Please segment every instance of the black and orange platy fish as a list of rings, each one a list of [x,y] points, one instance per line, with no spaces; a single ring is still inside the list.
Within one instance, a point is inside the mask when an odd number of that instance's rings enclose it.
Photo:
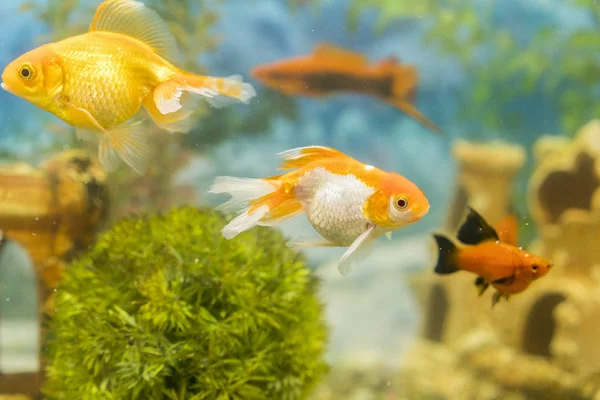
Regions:
[[[491,284],[496,290],[492,299],[492,307],[503,297],[508,300],[510,296],[525,291],[533,281],[546,275],[552,267],[552,262],[544,258],[532,254],[516,246],[516,243],[508,243],[501,240],[498,232],[485,221],[481,215],[469,207],[469,213],[464,223],[459,230],[457,238],[461,243],[457,245],[447,237],[440,234],[433,234],[439,249],[439,256],[435,271],[438,275],[450,274],[463,270],[471,272],[477,275],[475,282],[481,296]],[[516,236],[511,234],[512,228],[508,228],[503,237],[509,240],[515,240]]]
[[[423,115],[414,105],[418,82],[418,72],[414,66],[400,64],[395,58],[390,57],[371,65],[363,55],[340,48],[330,44],[319,44],[312,54],[293,58],[254,68],[252,72],[253,77],[266,85],[287,95],[294,96],[323,97],[334,94],[352,92],[373,96],[398,108],[428,128],[437,133],[441,133],[440,128]]]

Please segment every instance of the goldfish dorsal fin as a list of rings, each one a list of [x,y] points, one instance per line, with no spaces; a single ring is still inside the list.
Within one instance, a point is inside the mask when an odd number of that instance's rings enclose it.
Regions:
[[[292,149],[279,153],[278,155],[283,161],[281,165],[278,169],[281,170],[300,168],[312,162],[328,158],[350,157],[333,148],[322,146],[309,146],[307,147],[303,147]]]
[[[314,55],[317,58],[324,59],[328,59],[340,61],[354,65],[367,65],[368,61],[364,56],[358,53],[338,47],[334,45],[327,43],[323,43],[325,44],[320,44],[315,48]]]
[[[170,32],[166,24],[158,14],[153,10],[146,7],[143,3],[132,0],[107,0],[99,5],[89,29],[90,32],[97,31],[104,31],[118,33],[130,36],[147,44],[159,55],[171,61],[176,61],[179,56],[179,52],[177,44],[173,36]]]

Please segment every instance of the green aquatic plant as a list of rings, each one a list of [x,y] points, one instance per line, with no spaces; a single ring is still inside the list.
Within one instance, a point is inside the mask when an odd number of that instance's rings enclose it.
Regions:
[[[567,0],[573,5],[589,15],[592,25],[588,27],[582,27],[565,36],[556,22],[549,22],[525,39],[516,37],[507,18],[504,23],[499,22],[496,13],[501,9],[499,0],[484,2],[457,0],[353,0],[349,13],[350,26],[355,26],[361,14],[368,9],[379,10],[378,30],[382,31],[393,23],[398,24],[417,20],[426,22],[425,43],[459,60],[470,76],[471,87],[464,101],[463,117],[468,121],[479,122],[483,128],[499,128],[508,136],[514,135],[517,140],[522,138],[522,123],[529,115],[523,111],[522,102],[544,97],[544,106],[556,113],[566,135],[573,135],[579,127],[600,113],[600,103],[596,101],[600,68],[596,55],[600,47],[600,9],[596,0]]]
[[[256,228],[231,241],[222,238],[220,231],[228,219],[214,210],[182,207],[166,214],[124,219],[101,237],[89,252],[69,266],[56,296],[54,314],[49,325],[51,335],[48,348],[49,363],[44,391],[52,399],[179,399],[183,400],[250,399],[305,399],[328,368],[322,359],[327,335],[321,306],[316,295],[318,282],[306,267],[303,258],[285,245],[281,234],[269,228]]]

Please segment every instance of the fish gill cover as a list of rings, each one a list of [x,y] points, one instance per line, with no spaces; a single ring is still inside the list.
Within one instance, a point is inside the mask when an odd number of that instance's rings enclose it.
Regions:
[[[292,400],[305,398],[328,368],[322,359],[327,335],[321,304],[315,295],[319,283],[310,273],[300,255],[286,247],[280,233],[266,228],[258,228],[242,235],[235,241],[224,240],[218,232],[227,221],[221,214],[212,210],[183,207],[167,214],[125,219],[103,235],[89,252],[67,268],[64,281],[57,292],[48,354],[50,362],[45,392],[52,399],[279,399]]]

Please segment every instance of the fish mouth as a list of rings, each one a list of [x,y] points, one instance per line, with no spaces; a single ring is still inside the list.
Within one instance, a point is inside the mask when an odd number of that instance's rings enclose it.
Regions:
[[[0,85],[1,88],[10,93],[13,93],[5,82],[1,82]]]

